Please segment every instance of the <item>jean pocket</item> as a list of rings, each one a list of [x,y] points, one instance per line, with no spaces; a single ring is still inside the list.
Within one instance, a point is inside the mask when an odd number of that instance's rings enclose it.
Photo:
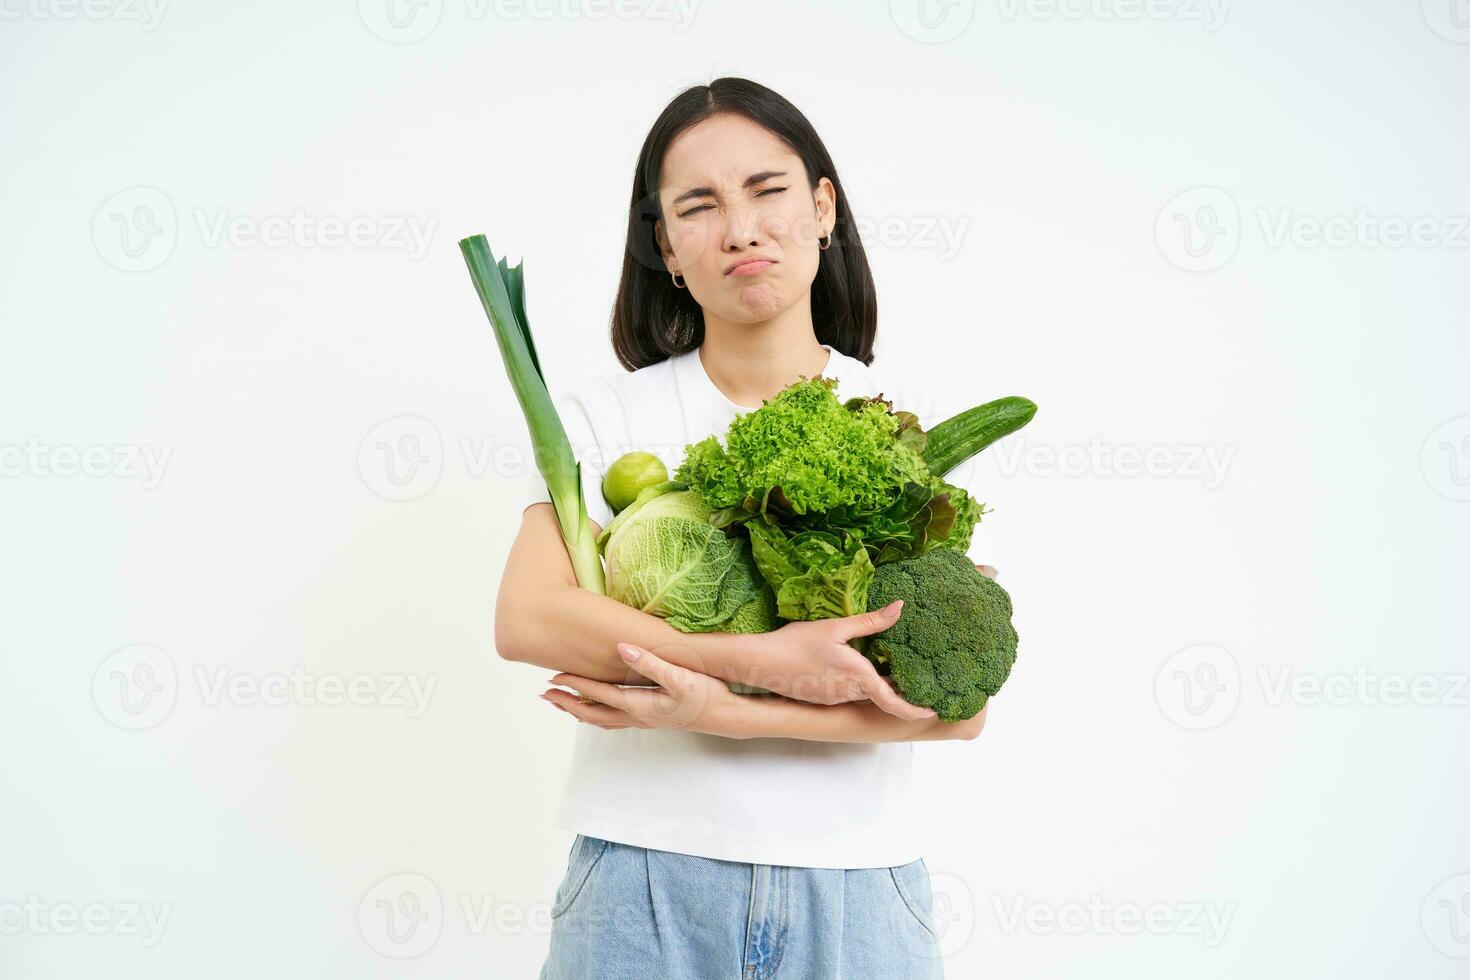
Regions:
[[[938,934],[933,915],[933,901],[927,866],[920,859],[905,865],[895,866],[888,869],[893,884],[903,903],[929,940],[937,942]]]
[[[578,834],[569,852],[567,870],[554,898],[551,914],[552,919],[560,917],[569,909],[582,891],[608,844],[606,840]]]

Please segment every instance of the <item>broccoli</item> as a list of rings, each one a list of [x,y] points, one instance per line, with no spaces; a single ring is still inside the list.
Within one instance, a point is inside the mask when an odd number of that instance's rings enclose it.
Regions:
[[[961,552],[941,546],[914,557],[877,565],[867,596],[866,609],[874,612],[898,598],[905,600],[898,622],[883,632],[851,641],[886,676],[891,676],[903,696],[912,703],[934,709],[942,720],[949,722],[972,718],[1003,685],[1016,659],[1018,636],[1010,621],[1012,606],[1008,592],[986,576]]]

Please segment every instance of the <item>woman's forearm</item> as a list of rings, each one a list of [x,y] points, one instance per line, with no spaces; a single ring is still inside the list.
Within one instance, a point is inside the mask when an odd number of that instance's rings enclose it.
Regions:
[[[613,683],[645,685],[651,682],[628,667],[616,651],[617,642],[631,642],[652,651],[670,662],[722,679],[740,679],[747,637],[723,633],[690,634],[681,632],[662,619],[574,585],[560,585],[536,590],[535,595],[502,593],[496,606],[495,645],[503,658]]]
[[[835,742],[880,742],[955,739],[975,739],[984,727],[989,704],[971,719],[955,722],[946,722],[936,719],[904,720],[879,709],[870,702],[856,702],[834,705],[814,705],[782,698],[746,697],[736,723],[741,737],[782,737]]]

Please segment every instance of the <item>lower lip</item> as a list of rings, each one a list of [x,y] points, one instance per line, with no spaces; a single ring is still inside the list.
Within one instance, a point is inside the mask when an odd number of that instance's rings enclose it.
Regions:
[[[775,263],[768,261],[757,261],[744,264],[730,271],[730,275],[737,276],[749,276],[758,274]]]

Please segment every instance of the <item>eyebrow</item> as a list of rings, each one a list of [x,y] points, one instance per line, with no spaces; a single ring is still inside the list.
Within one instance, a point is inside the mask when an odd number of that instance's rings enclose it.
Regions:
[[[671,207],[677,205],[686,200],[699,197],[712,197],[716,194],[711,187],[697,187],[682,193],[671,202]],[[787,172],[767,170],[750,175],[742,183],[742,188],[748,188],[772,178],[786,176]]]

